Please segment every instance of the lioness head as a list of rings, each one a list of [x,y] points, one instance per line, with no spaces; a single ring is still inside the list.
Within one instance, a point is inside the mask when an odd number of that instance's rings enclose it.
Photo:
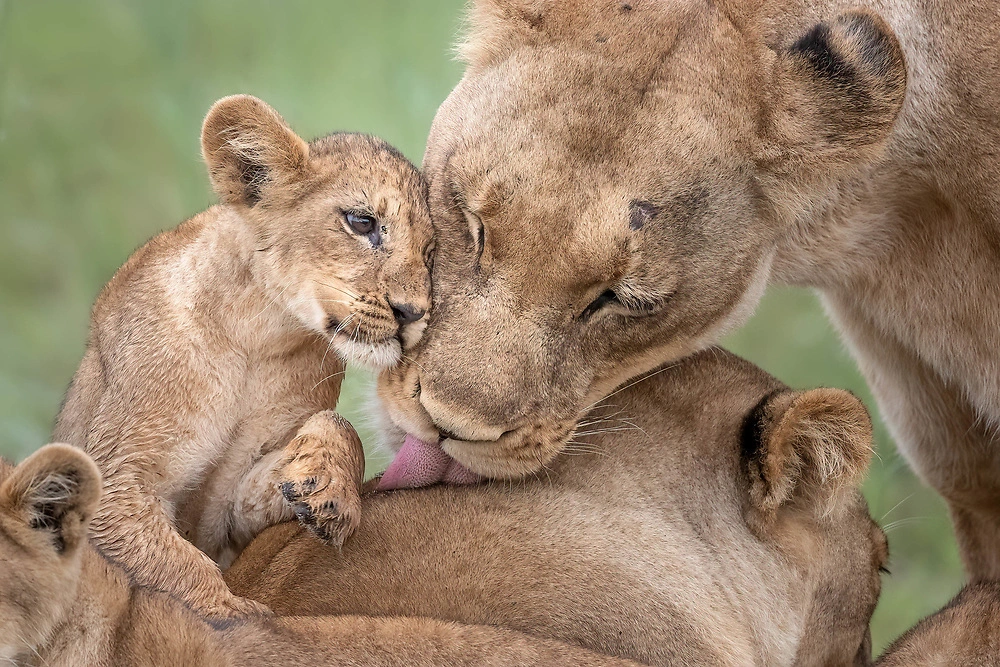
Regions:
[[[273,301],[289,309],[306,327],[333,338],[333,346],[346,360],[382,368],[398,361],[402,343],[418,338],[422,319],[430,304],[430,268],[432,229],[426,202],[426,185],[415,168],[394,148],[373,136],[337,133],[308,143],[299,138],[273,109],[253,96],[239,95],[218,100],[208,113],[202,131],[202,149],[214,189],[224,204],[234,208],[252,228],[257,240],[253,265]]]
[[[875,162],[904,99],[906,77],[902,50],[884,22],[873,14],[852,12],[779,35],[746,4],[730,12],[725,3],[628,1],[478,0],[473,3],[465,76],[437,113],[424,161],[437,233],[434,310],[423,340],[402,366],[384,377],[380,391],[394,423],[425,441],[442,441],[443,450],[474,472],[503,478],[536,471],[560,451],[589,406],[626,380],[713,342],[747,318],[765,289],[777,241],[797,212],[822,200],[834,182],[855,176]]]
[[[16,468],[0,459],[0,661],[29,656],[44,641],[75,597],[81,569],[81,555],[86,544],[89,522],[96,510],[100,494],[100,475],[94,463],[81,450],[65,445],[48,445],[34,454]]]

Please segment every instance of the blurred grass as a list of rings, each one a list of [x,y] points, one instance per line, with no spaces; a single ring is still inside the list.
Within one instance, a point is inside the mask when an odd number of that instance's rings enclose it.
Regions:
[[[0,351],[0,454],[19,459],[46,441],[64,389],[82,353],[90,305],[100,287],[133,250],[151,236],[213,203],[198,152],[200,121],[213,100],[230,93],[249,92],[268,100],[306,138],[342,128],[379,133],[418,163],[434,111],[461,74],[449,50],[460,19],[462,0],[331,2],[194,1],[150,2],[0,0]],[[946,601],[960,586],[961,572],[943,503],[908,472],[880,423],[877,432],[879,455],[865,489],[874,516],[887,526],[893,556],[872,631],[878,648]],[[752,323],[727,343],[796,388],[825,385],[852,389],[874,407],[863,382],[811,294],[794,290],[772,290]],[[369,437],[362,400],[369,378],[351,372],[340,408]]]

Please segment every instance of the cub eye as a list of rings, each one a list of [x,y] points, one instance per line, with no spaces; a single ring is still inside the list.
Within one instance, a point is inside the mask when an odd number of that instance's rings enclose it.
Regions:
[[[601,309],[609,305],[623,305],[619,296],[614,290],[609,289],[602,293],[592,302],[586,308],[581,315],[581,319],[587,319]]]
[[[348,227],[356,234],[366,236],[373,233],[377,229],[378,223],[374,217],[366,213],[354,211],[349,211],[344,213]]]

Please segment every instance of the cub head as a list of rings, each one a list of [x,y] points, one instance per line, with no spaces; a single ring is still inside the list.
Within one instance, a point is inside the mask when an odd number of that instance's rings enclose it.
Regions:
[[[863,11],[815,20],[780,34],[748,4],[692,1],[475,0],[469,36],[462,50],[467,62],[466,75],[437,112],[424,160],[437,243],[433,313],[423,338],[405,363],[384,376],[379,390],[393,423],[424,441],[437,442],[463,466],[489,477],[514,477],[538,470],[562,449],[589,406],[628,379],[711,344],[750,316],[768,281],[776,246],[801,211],[821,203],[840,180],[856,177],[876,163],[904,99],[906,76],[901,48],[884,21]]]
[[[239,95],[218,100],[208,113],[202,129],[202,149],[213,187],[223,203],[235,210],[250,227],[255,239],[253,264],[271,300],[290,310],[306,327],[331,338],[334,347],[346,360],[377,368],[397,363],[402,347],[419,337],[423,318],[430,305],[430,263],[433,250],[426,186],[418,171],[395,149],[378,138],[356,134],[335,134],[307,143],[296,135],[273,109],[255,97]]]
[[[90,520],[97,508],[101,488],[100,475],[94,462],[80,450],[67,445],[54,444],[44,447],[15,468],[0,458],[0,658],[18,663],[15,658],[29,656],[47,639],[50,631],[63,617],[76,595]]]
[[[871,665],[870,620],[880,596],[882,572],[889,556],[885,534],[871,518],[860,490],[873,450],[871,420],[862,402],[845,390],[821,389],[797,392],[782,388],[765,395],[744,419],[741,442],[741,460],[748,487],[744,513],[746,524],[759,539],[775,544],[801,574],[808,606],[795,664]]]

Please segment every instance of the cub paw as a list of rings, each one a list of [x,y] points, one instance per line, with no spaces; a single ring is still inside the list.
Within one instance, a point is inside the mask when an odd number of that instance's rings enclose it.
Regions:
[[[280,475],[279,489],[300,522],[320,539],[339,548],[359,525],[361,508],[360,487],[364,472],[364,458],[360,440],[352,426],[345,420],[331,411],[325,411],[310,418],[287,447]]]

